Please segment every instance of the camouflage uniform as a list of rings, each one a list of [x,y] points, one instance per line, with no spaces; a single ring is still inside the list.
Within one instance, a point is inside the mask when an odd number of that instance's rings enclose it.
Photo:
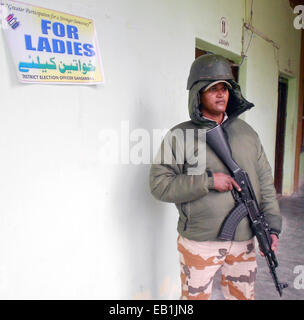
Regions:
[[[257,267],[254,239],[246,241],[204,241],[200,242],[191,240],[178,236],[178,248],[180,255],[181,278],[182,288],[181,299],[186,300],[206,300],[210,299],[213,281],[215,273],[221,268],[222,278],[221,284],[224,297],[228,300],[254,300],[254,285],[256,277]]]

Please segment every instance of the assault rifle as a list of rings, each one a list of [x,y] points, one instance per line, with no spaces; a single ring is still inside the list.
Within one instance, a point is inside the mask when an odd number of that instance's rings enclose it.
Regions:
[[[282,296],[282,290],[288,286],[288,283],[280,283],[275,270],[278,266],[278,262],[275,254],[271,247],[272,240],[270,234],[270,229],[265,219],[263,212],[259,209],[257,200],[248,175],[245,171],[240,168],[237,163],[233,160],[231,150],[223,131],[222,127],[219,125],[206,132],[206,139],[207,143],[227,167],[231,173],[232,176],[241,188],[240,192],[233,189],[232,193],[237,205],[226,217],[221,227],[219,234],[219,239],[230,241],[234,239],[235,232],[238,225],[243,218],[247,216],[249,219],[252,230],[257,239],[260,249],[265,257],[276,288],[280,296]]]

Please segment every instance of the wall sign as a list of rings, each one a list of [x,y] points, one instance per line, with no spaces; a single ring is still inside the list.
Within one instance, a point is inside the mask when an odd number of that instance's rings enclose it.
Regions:
[[[1,17],[3,30],[14,60],[16,65],[18,77],[21,82],[37,83],[88,84],[98,84],[104,82],[101,59],[97,41],[96,32],[93,20],[35,6],[21,2],[6,0],[2,0],[1,5]]]
[[[228,22],[226,18],[224,17],[222,17],[220,21],[221,34],[224,38],[225,37],[228,35]]]
[[[224,17],[223,16],[220,20],[220,33],[222,37],[224,37],[219,39],[219,44],[223,45],[224,46],[229,47],[229,43],[226,39],[222,39],[225,38],[226,38],[228,34],[228,22],[226,18]]]

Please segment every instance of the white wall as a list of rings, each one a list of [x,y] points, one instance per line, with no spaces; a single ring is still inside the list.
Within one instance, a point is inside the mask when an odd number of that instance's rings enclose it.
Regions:
[[[188,119],[186,82],[190,65],[194,58],[195,37],[217,45],[220,37],[218,23],[223,14],[231,21],[229,37],[229,50],[239,56],[241,48],[241,26],[245,8],[243,0],[175,1],[171,0],[155,1],[130,0],[126,1],[94,0],[29,0],[30,3],[95,19],[106,81],[102,86],[90,87],[66,85],[25,85],[18,83],[13,64],[2,31],[0,35],[0,195],[0,298],[30,298],[109,299],[160,298],[179,298],[179,271],[176,238],[177,211],[173,205],[157,202],[150,194],[148,184],[149,165],[120,164],[104,165],[103,142],[99,134],[105,129],[114,129],[120,137],[122,121],[129,120],[130,130],[143,127],[151,133],[154,128],[168,128]],[[249,56],[245,91],[254,101],[262,85],[249,89],[261,77],[255,70],[252,56],[260,52],[253,46]],[[266,143],[266,151],[272,156],[273,123],[268,127],[267,117],[260,125],[253,122],[260,111],[254,111],[248,120],[257,127]],[[270,49],[259,39],[260,47],[270,62],[267,83],[277,76]],[[274,110],[275,105],[269,96],[265,102]],[[266,89],[275,97],[273,84]],[[270,131],[263,135],[264,126]]]
[[[275,49],[272,44],[262,39],[258,36],[254,35],[251,45],[248,52],[247,71],[247,81],[246,92],[248,99],[254,102],[256,106],[254,109],[246,114],[246,121],[254,127],[259,134],[265,148],[270,163],[274,170],[275,154],[276,124],[277,115],[278,81],[279,74],[288,80],[288,88],[287,115],[286,121],[285,142],[283,178],[283,194],[291,194],[293,189],[296,139],[298,106],[298,95],[301,39],[301,31],[294,28],[293,21],[296,16],[289,4],[288,0],[254,0],[253,5],[253,24],[257,30],[279,45],[279,50]],[[247,1],[247,17],[249,20],[249,15],[251,1]],[[247,38],[251,35],[247,33]]]

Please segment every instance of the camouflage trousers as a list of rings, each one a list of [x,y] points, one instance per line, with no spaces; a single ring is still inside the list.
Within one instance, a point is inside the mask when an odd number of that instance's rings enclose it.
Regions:
[[[209,241],[199,242],[191,240],[178,236],[178,248],[180,255],[181,279],[181,284],[182,288],[181,299],[186,300],[207,300],[211,297],[213,281],[216,272],[221,268],[221,286],[224,297],[228,300],[254,300],[254,286],[256,278],[257,267],[254,238],[248,241],[234,241],[214,242]]]

